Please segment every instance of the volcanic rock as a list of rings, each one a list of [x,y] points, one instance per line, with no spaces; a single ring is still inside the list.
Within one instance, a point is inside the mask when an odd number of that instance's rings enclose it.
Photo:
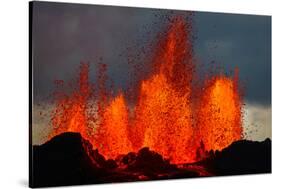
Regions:
[[[38,146],[33,146],[32,152],[33,164],[31,165],[32,171],[30,182],[31,187],[55,186],[60,185],[73,185],[77,184],[98,183],[101,176],[106,173],[105,169],[107,166],[107,162],[101,154],[99,154],[97,150],[92,150],[92,145],[87,141],[83,139],[79,133],[64,133],[53,138],[49,141],[42,145]]]
[[[129,165],[128,169],[133,170],[137,170],[145,172],[153,172],[155,173],[169,170],[174,169],[176,169],[176,166],[171,165],[168,160],[164,160],[162,156],[159,154],[153,151],[150,151],[148,147],[147,147],[140,149],[136,156],[134,161],[130,160],[132,161]]]
[[[216,175],[233,175],[248,174],[267,173],[271,173],[271,139],[267,139],[264,141],[260,142],[244,140],[234,142],[228,147],[222,150],[223,151],[210,152],[210,157],[204,161],[205,167],[210,168],[212,172]]]
[[[100,154],[98,150],[93,148],[92,144],[88,141],[82,138],[79,133],[63,133],[53,138],[44,144],[32,147],[32,157],[30,184],[31,187],[59,186],[88,184],[148,180],[153,180],[198,177],[204,176],[223,175],[248,174],[259,173],[271,173],[271,141],[268,139],[262,142],[255,142],[243,140],[235,142],[231,145],[220,152],[209,152],[208,158],[196,163],[190,164],[174,165],[157,153],[147,148],[143,148],[136,153],[132,151],[125,155],[121,155],[114,160],[110,159],[106,160],[102,154]]]
[[[115,160],[110,159],[106,160],[103,155],[100,154],[98,150],[93,148],[90,142],[82,138],[79,133],[62,133],[44,144],[32,147],[32,159],[30,185],[32,187],[61,186],[100,183],[106,183],[132,181],[147,180],[153,180],[173,178],[192,177],[198,176],[194,171],[177,169],[176,165],[171,165],[168,160],[163,159],[161,155],[146,148],[141,149],[137,153],[131,152],[125,155],[120,156]]]

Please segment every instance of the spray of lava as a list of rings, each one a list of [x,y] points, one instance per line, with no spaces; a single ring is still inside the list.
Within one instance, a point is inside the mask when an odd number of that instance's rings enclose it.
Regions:
[[[164,35],[159,37],[153,58],[151,74],[147,78],[143,78],[139,84],[137,100],[133,108],[129,108],[124,94],[121,90],[116,97],[112,95],[106,89],[107,76],[106,71],[107,67],[104,63],[98,65],[97,83],[94,89],[89,81],[89,64],[81,64],[77,90],[70,95],[62,93],[57,93],[56,106],[52,114],[51,122],[53,129],[50,138],[60,133],[69,131],[81,133],[83,137],[87,139],[107,158],[115,158],[119,155],[138,150],[143,147],[147,147],[159,153],[165,158],[176,164],[198,161],[198,150],[221,150],[236,140],[241,139],[242,128],[241,117],[241,99],[238,86],[238,71],[232,78],[221,75],[212,77],[206,80],[204,86],[199,93],[199,102],[193,100],[193,88],[192,83],[194,79],[195,67],[192,58],[192,44],[190,38],[191,27],[181,18],[177,17],[173,19]],[[94,104],[89,101],[94,97]]]
[[[234,141],[241,139],[242,135],[241,110],[241,99],[239,93],[237,84],[238,80],[238,71],[236,71],[234,77],[235,78],[228,78],[224,76],[217,76],[206,82],[206,85],[203,91],[201,98],[200,105],[198,109],[198,120],[200,136],[205,146],[206,150],[221,150],[229,145]]]

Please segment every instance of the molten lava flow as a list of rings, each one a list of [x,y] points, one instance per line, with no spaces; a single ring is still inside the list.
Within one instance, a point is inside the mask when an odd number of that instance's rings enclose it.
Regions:
[[[93,142],[98,148],[103,155],[107,158],[115,158],[121,154],[125,154],[132,151],[131,144],[128,138],[128,111],[123,94],[120,94],[112,100],[106,108],[103,115],[100,119],[100,124],[98,127],[95,140]]]
[[[203,142],[205,146],[206,150],[221,150],[229,145],[233,142],[242,138],[242,133],[241,110],[241,102],[239,93],[237,88],[237,84],[235,79],[228,78],[224,76],[216,76],[208,82],[201,99],[201,104],[199,108],[198,121],[200,130],[200,134]]]

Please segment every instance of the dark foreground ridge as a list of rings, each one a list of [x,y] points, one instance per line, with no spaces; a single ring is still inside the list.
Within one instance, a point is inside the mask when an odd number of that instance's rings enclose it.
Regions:
[[[266,139],[265,141],[259,142],[254,141],[242,140],[234,142],[228,147],[224,149],[220,152],[216,151],[216,152],[211,151],[208,158],[199,163],[201,163],[216,175],[222,176],[225,175],[235,175],[248,174],[267,173],[271,173],[271,139]]]
[[[87,140],[83,139],[79,133],[64,133],[55,137],[46,143],[39,146],[33,146],[33,164],[30,166],[33,176],[30,180],[30,187],[60,186],[88,184],[120,182],[132,181],[170,179],[179,178],[187,178],[208,176],[221,175],[247,174],[260,173],[271,173],[271,141],[268,139],[263,142],[239,141],[234,143],[221,152],[209,152],[209,158],[193,164],[189,164],[178,166],[170,164],[168,160],[163,159],[161,155],[155,152],[149,150],[149,148],[143,148],[136,153],[132,152],[125,155],[121,155],[114,160],[106,160],[97,150],[93,150],[92,146]]]

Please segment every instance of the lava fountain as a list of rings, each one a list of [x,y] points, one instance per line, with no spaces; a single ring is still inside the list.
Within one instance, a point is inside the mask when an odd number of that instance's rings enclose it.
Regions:
[[[200,106],[198,108],[198,117],[199,131],[206,150],[221,150],[229,145],[233,142],[238,140],[242,138],[241,103],[241,97],[239,94],[237,83],[238,83],[238,73],[237,70],[233,79],[222,76],[216,76],[206,82],[206,85],[203,91],[201,98]]]
[[[189,145],[193,132],[191,116],[190,100],[191,94],[192,69],[193,67],[191,59],[191,49],[190,42],[188,38],[188,33],[187,26],[182,19],[178,18],[172,21],[172,24],[165,35],[156,46],[156,53],[153,64],[155,68],[155,73],[149,78],[141,82],[139,99],[136,108],[136,121],[134,127],[136,127],[136,135],[135,137],[137,141],[132,141],[137,145],[136,147],[144,146],[149,147],[153,150],[158,152],[164,157],[175,163],[179,163],[193,161],[194,157],[190,152],[192,150]]]
[[[132,151],[131,144],[128,138],[128,110],[123,94],[121,93],[116,97],[112,100],[106,108],[102,116],[96,133],[95,134],[96,137],[92,141],[95,145],[106,158],[115,158],[121,154],[125,154]]]
[[[141,79],[136,92],[137,96],[135,104],[129,107],[123,91],[119,90],[119,94],[115,96],[107,91],[106,83],[108,78],[106,74],[107,65],[98,63],[97,84],[93,85],[89,82],[89,64],[81,64],[79,77],[76,84],[78,88],[69,95],[59,91],[55,93],[56,100],[55,107],[52,113],[51,124],[53,130],[49,138],[64,132],[78,132],[87,139],[108,159],[113,159],[120,155],[139,150],[143,147],[148,147],[173,163],[177,164],[195,162],[202,158],[198,152],[208,150],[221,150],[242,137],[242,120],[241,111],[242,101],[238,86],[238,70],[233,78],[222,75],[213,76],[205,81],[204,87],[195,93],[193,82],[195,78],[195,65],[193,59],[192,43],[190,38],[191,28],[181,17],[175,17],[169,25],[166,32],[160,35],[155,46],[150,76]],[[197,95],[200,102],[193,99]]]

